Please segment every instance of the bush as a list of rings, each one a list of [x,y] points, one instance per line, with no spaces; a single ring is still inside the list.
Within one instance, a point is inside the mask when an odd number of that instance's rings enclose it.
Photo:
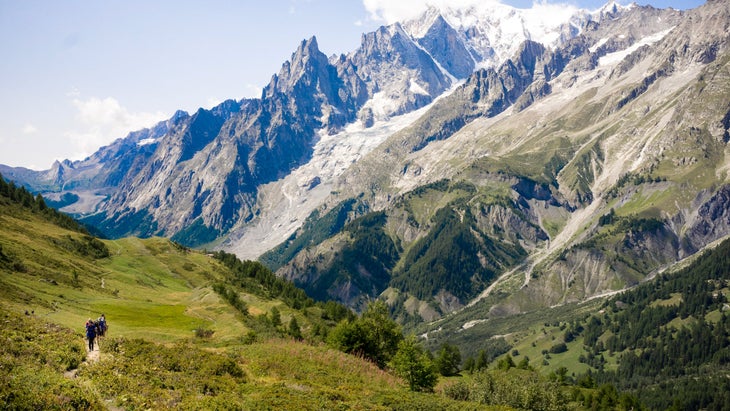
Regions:
[[[556,354],[563,353],[567,351],[568,351],[567,345],[564,343],[558,343],[554,345],[549,349],[549,353]]]
[[[342,321],[328,334],[328,342],[331,346],[344,352],[362,356],[378,365],[380,368],[384,368],[397,351],[399,342],[404,339],[400,327],[389,317],[387,307],[383,301],[377,301],[370,304],[360,318],[350,321]]]
[[[70,380],[63,376],[64,371],[75,369],[86,358],[82,338],[71,330],[43,322],[31,315],[22,316],[4,309],[0,305],[0,320],[4,324],[0,329],[0,338],[3,342],[0,346],[0,409],[102,409],[101,405],[93,394],[85,387],[75,380]]]
[[[114,399],[126,409],[177,409],[193,408],[201,398],[206,398],[207,404],[227,404],[227,409],[244,409],[244,398],[236,395],[247,381],[244,370],[239,364],[236,357],[210,352],[196,347],[188,343],[179,343],[172,346],[159,345],[139,339],[130,340],[119,338],[108,341],[108,346],[114,348],[114,359],[98,361],[79,370],[79,376],[93,380],[100,395],[104,398]]]
[[[545,381],[537,372],[511,369],[510,371],[483,371],[475,374],[475,385],[472,389],[469,398],[488,405],[498,405],[512,407],[518,409],[541,410],[558,410],[566,408],[567,400],[557,383]]]
[[[447,398],[460,401],[465,401],[469,400],[471,388],[468,384],[463,381],[460,381],[455,383],[444,386],[443,393]]]
[[[214,333],[214,331],[209,329],[203,328],[202,326],[200,327],[195,328],[194,332],[196,337],[206,339],[211,337]]]

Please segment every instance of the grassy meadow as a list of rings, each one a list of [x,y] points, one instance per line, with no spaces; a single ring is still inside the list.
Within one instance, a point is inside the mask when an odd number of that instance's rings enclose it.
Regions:
[[[292,304],[273,296],[262,286],[260,292],[249,292],[225,282],[232,276],[228,267],[209,253],[191,250],[163,238],[99,240],[72,226],[64,228],[44,217],[44,207],[25,207],[0,195],[0,318],[4,323],[0,336],[6,343],[0,345],[0,409],[298,409],[305,410],[338,409],[369,410],[386,409],[494,409],[478,403],[452,400],[440,393],[411,392],[403,380],[365,360],[327,347],[323,338],[334,324],[320,305],[292,308]],[[98,318],[103,312],[109,324],[109,334],[100,342],[99,357],[87,357],[84,324],[88,318]],[[213,289],[216,284],[229,284],[242,302],[236,309]],[[301,340],[289,337],[287,325],[295,317],[303,336]]]

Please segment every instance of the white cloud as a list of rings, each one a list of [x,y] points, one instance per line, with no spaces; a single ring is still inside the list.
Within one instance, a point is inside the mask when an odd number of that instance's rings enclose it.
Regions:
[[[208,97],[207,102],[206,100],[206,105],[204,108],[209,110],[217,106],[223,102],[224,100],[221,99],[216,97]]]
[[[23,134],[27,135],[34,134],[38,131],[37,127],[32,124],[28,123],[24,125],[21,131]]]
[[[71,101],[77,112],[75,117],[78,124],[78,129],[67,132],[63,135],[73,143],[72,149],[75,153],[72,159],[82,159],[107,144],[118,138],[125,137],[129,132],[152,126],[156,123],[170,117],[162,112],[148,113],[141,112],[135,113],[131,112],[124,107],[113,97],[102,98],[92,97],[85,100],[77,97]]]
[[[243,94],[244,97],[249,98],[257,98],[261,97],[262,89],[261,87],[251,83],[247,83],[245,86],[245,90]]]
[[[376,21],[383,21],[388,24],[413,18],[424,12],[429,6],[433,6],[437,8],[464,8],[474,6],[482,7],[489,4],[506,4],[498,0],[400,0],[396,1],[388,0],[362,0],[365,8],[370,14],[370,18]],[[554,13],[557,9],[563,10],[571,2],[565,1],[550,2],[543,0],[538,0],[533,2],[533,9],[540,9],[543,11],[549,11]]]
[[[428,6],[443,7],[447,6],[454,7],[466,7],[474,5],[489,3],[501,3],[496,0],[401,0],[397,1],[387,0],[363,0],[363,4],[373,20],[380,21],[384,21],[388,24],[409,19],[415,17],[427,9]]]

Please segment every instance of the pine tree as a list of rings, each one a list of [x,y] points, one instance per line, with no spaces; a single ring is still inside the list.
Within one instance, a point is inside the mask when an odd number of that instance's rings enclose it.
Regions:
[[[296,319],[296,317],[292,316],[289,322],[288,328],[288,332],[290,336],[297,340],[301,340],[303,339],[300,327]]]
[[[435,362],[441,375],[446,376],[456,375],[460,370],[461,358],[461,354],[457,346],[444,343],[441,347],[437,354],[436,360]]]

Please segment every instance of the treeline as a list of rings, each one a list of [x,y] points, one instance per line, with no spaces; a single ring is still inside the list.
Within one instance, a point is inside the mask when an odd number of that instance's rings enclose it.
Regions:
[[[307,291],[316,298],[324,300],[329,298],[328,291],[334,284],[345,278],[352,282],[359,290],[372,290],[379,292],[387,287],[391,277],[391,271],[399,259],[399,250],[397,246],[384,230],[387,218],[384,212],[377,212],[367,214],[352,221],[344,226],[343,231],[350,235],[351,241],[340,250],[334,258],[330,267],[322,273],[317,280],[309,284],[303,284]],[[362,275],[363,269],[368,275]]]
[[[604,306],[603,314],[591,316],[584,321],[581,333],[587,354],[582,358],[597,371],[591,374],[596,382],[614,384],[620,389],[635,392],[644,404],[653,409],[730,409],[730,380],[725,376],[730,370],[730,320],[727,296],[730,283],[730,241],[725,241],[715,249],[706,252],[690,265],[676,273],[659,275],[654,281],[643,284],[608,301]],[[604,355],[619,355],[617,369],[610,371],[604,370]]]
[[[525,256],[525,251],[518,245],[495,241],[485,234],[479,232],[476,220],[469,207],[458,203],[454,203],[441,209],[435,214],[430,231],[413,245],[403,259],[402,269],[395,271],[390,285],[413,295],[422,300],[430,300],[437,291],[443,289],[448,291],[463,301],[473,297],[494,279],[499,272],[515,263]],[[478,257],[483,255],[483,260]]]
[[[89,235],[89,231],[71,217],[48,206],[43,198],[40,194],[34,195],[24,187],[15,185],[12,181],[8,182],[0,174],[0,198],[4,199],[12,203],[18,204],[34,213],[41,215],[50,222],[55,224],[63,228]]]
[[[261,263],[253,261],[242,261],[234,254],[226,252],[222,250],[214,253],[214,257],[219,260],[230,269],[231,277],[227,279],[227,282],[251,293],[268,298],[276,298],[280,299],[293,309],[299,309],[314,306],[316,302],[307,295],[305,291],[299,288],[290,281],[277,277],[273,272]]]
[[[289,281],[278,277],[263,264],[253,261],[242,261],[233,254],[220,251],[213,254],[215,258],[221,261],[230,271],[230,275],[222,281],[213,285],[213,290],[242,315],[244,322],[252,331],[243,339],[246,344],[261,338],[289,336],[299,340],[308,340],[312,342],[324,342],[331,329],[342,320],[355,318],[354,313],[342,304],[333,301],[316,302],[302,290]],[[301,316],[307,320],[309,332],[305,335],[296,316],[291,316],[287,325],[282,323],[281,314],[278,308],[273,307],[269,313],[264,313],[254,316],[249,313],[247,303],[239,296],[242,290],[266,299],[278,299],[291,308],[299,312]]]
[[[438,371],[456,372],[460,356],[451,349],[447,347],[436,362],[413,336],[405,337],[401,327],[390,318],[386,304],[381,301],[372,302],[360,316],[356,316],[344,306],[333,301],[316,302],[289,281],[276,277],[273,272],[260,263],[252,261],[242,261],[233,254],[220,251],[213,255],[230,269],[231,275],[222,283],[215,284],[213,288],[220,296],[242,314],[245,322],[252,331],[244,338],[245,342],[254,342],[257,338],[256,334],[286,334],[298,340],[305,339],[296,317],[292,316],[287,327],[283,326],[279,310],[275,306],[270,313],[251,317],[245,302],[239,297],[239,289],[267,298],[278,298],[310,320],[312,325],[308,340],[314,342],[326,341],[330,346],[344,352],[362,357],[385,369],[389,369],[406,380],[413,391],[431,391],[438,379]],[[320,319],[311,318],[309,309],[316,306],[321,309]]]

